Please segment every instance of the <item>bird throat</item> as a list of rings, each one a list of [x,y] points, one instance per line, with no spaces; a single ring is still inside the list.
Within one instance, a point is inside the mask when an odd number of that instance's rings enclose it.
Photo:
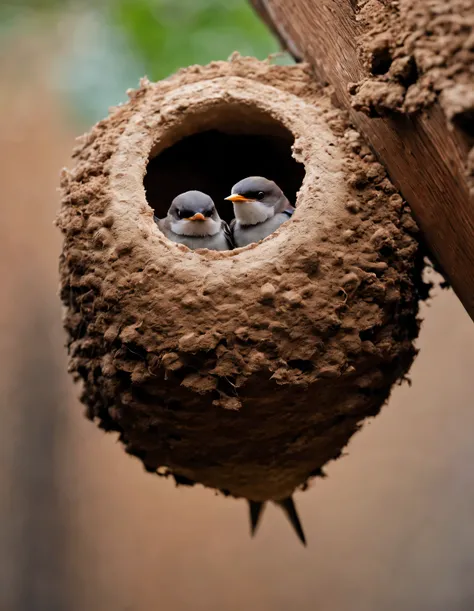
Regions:
[[[220,223],[210,218],[209,218],[204,221],[172,220],[170,224],[171,229],[175,234],[183,236],[197,236],[195,237],[214,236],[220,231]]]
[[[243,202],[233,205],[236,220],[243,226],[256,225],[264,222],[273,217],[275,212],[274,208],[257,201],[252,202]]]

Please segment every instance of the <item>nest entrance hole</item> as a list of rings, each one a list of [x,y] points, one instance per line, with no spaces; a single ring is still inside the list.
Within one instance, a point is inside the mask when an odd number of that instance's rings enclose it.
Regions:
[[[200,190],[211,196],[221,217],[228,222],[233,218],[233,205],[223,199],[230,194],[233,185],[247,176],[263,176],[275,181],[294,205],[305,174],[304,167],[292,157],[293,133],[282,124],[259,109],[247,106],[227,105],[223,107],[210,109],[206,112],[184,118],[177,133],[171,134],[172,142],[157,152],[152,151],[144,180],[144,185],[148,202],[159,218],[164,217],[174,197],[187,190]]]

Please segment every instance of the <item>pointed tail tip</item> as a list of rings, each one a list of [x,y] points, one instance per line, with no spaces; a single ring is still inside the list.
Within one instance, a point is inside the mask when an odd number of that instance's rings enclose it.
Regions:
[[[291,524],[300,541],[304,547],[307,547],[307,542],[296,508],[292,497],[291,496],[276,502],[283,510]]]
[[[255,501],[248,500],[250,524],[250,529],[251,537],[254,537],[258,527],[260,518],[264,507],[264,503]]]
[[[307,547],[307,543],[305,535],[301,527],[300,530],[299,530],[295,528],[296,533],[298,537],[298,538],[304,547]]]

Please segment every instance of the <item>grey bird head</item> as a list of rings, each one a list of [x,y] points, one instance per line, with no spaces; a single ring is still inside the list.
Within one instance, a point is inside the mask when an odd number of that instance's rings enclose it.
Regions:
[[[237,220],[243,225],[253,225],[264,222],[272,217],[288,208],[292,208],[283,192],[275,182],[259,176],[252,176],[244,179],[235,184],[232,188],[231,195],[225,198],[225,199],[234,203],[234,213]]]
[[[211,236],[217,234],[221,229],[221,221],[213,201],[210,196],[199,191],[187,191],[174,198],[168,211],[167,218],[169,222],[171,230],[178,235],[191,236]]]
[[[306,540],[302,526],[293,500],[291,496],[273,502],[282,509],[293,527],[299,539],[305,547],[306,545]],[[265,502],[249,501],[248,502],[249,506],[251,533],[253,537],[258,527],[262,513],[265,507]]]

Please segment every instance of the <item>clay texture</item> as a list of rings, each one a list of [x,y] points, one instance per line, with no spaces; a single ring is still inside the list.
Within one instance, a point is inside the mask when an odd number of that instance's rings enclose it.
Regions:
[[[74,154],[76,166],[61,173],[62,205],[57,223],[65,236],[60,271],[71,372],[82,381],[87,414],[107,430],[117,430],[129,453],[139,456],[149,470],[174,475],[180,483],[199,482],[231,494],[258,500],[284,498],[339,454],[365,417],[378,413],[393,384],[405,377],[416,351],[413,344],[418,332],[417,310],[420,297],[422,258],[416,235],[418,230],[406,205],[359,136],[331,105],[328,93],[315,88],[305,65],[283,67],[236,56],[229,61],[191,67],[160,83],[141,82],[139,90],[129,92],[130,100],[83,136]],[[188,136],[211,128],[231,133],[270,134],[279,123],[294,135],[293,155],[306,170],[293,219],[259,244],[227,252],[193,251],[168,241],[156,227],[143,184],[149,159]]]
[[[473,162],[474,120],[474,0],[359,0],[357,4],[358,10],[358,20],[365,24],[364,33],[359,40],[362,57],[371,76],[351,85],[350,92],[353,96],[352,107],[372,117],[389,116],[394,113],[414,114],[428,108],[438,99],[450,129],[455,130],[463,149],[467,151],[466,173],[470,190],[474,195],[474,166]]]
[[[467,88],[471,91],[470,110],[472,115],[472,93],[474,73],[474,0],[384,0],[358,0],[358,20],[365,24],[364,33],[359,40],[362,57],[371,76],[353,87],[352,91],[355,95],[353,104],[356,109],[364,111],[371,116],[381,116],[391,112],[416,112],[428,106],[441,94],[446,94],[446,105],[452,109],[447,112],[448,116],[459,112],[460,90]]]

